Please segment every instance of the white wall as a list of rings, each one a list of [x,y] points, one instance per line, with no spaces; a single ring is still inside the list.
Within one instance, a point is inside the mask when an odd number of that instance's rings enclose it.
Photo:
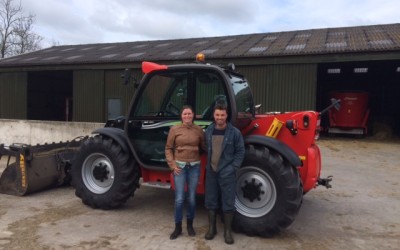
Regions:
[[[94,123],[72,122],[41,121],[25,120],[18,120],[0,119],[0,144],[9,145],[13,143],[22,143],[34,145],[37,144],[57,142],[71,140],[79,136],[90,135],[93,130],[103,127],[104,123]]]

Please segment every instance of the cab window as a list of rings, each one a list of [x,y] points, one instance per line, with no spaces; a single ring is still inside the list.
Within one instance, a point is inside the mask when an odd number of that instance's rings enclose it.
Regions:
[[[196,81],[196,108],[197,118],[204,120],[213,120],[213,109],[216,104],[227,104],[227,95],[225,91],[223,79],[215,72],[201,72],[197,74]]]
[[[138,102],[134,116],[137,117],[155,116],[164,117],[179,117],[180,110],[183,105],[187,103],[187,95],[188,73],[182,72],[170,73],[155,75],[149,81]]]

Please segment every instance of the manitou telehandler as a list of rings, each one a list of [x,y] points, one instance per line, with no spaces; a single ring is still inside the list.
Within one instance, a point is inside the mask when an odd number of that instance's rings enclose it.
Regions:
[[[244,161],[237,173],[237,179],[234,226],[235,231],[250,235],[269,236],[280,232],[293,222],[301,206],[304,194],[319,185],[330,187],[331,178],[321,178],[321,157],[319,148],[315,143],[319,135],[320,113],[313,111],[260,113],[253,100],[253,96],[247,78],[235,71],[233,63],[225,67],[205,63],[202,59],[196,62],[176,65],[164,65],[148,62],[142,62],[143,79],[139,83],[135,83],[136,90],[128,112],[126,116],[107,121],[104,128],[94,130],[93,134],[70,142],[33,146],[17,144],[0,147],[0,155],[15,156],[16,162],[9,163],[0,180],[1,192],[22,195],[47,187],[59,185],[71,181],[76,193],[83,203],[93,208],[112,209],[121,206],[131,197],[140,185],[174,189],[172,174],[166,163],[165,156],[165,144],[170,127],[180,122],[180,110],[183,105],[188,104],[195,108],[195,123],[205,129],[213,120],[213,109],[216,103],[225,103],[228,107],[228,120],[241,131],[244,138],[246,151]],[[197,190],[200,195],[205,193],[205,155],[202,155],[201,174]]]

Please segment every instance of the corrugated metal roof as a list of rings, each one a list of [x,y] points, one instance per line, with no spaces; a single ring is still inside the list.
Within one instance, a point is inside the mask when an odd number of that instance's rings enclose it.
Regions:
[[[225,58],[279,56],[342,53],[378,51],[391,51],[400,49],[400,24],[381,25],[303,30],[285,32],[263,33],[231,36],[165,40],[99,44],[73,45],[57,46],[13,57],[0,60],[0,67],[47,65],[81,64],[96,63],[118,63],[148,60],[191,60],[197,52],[206,53],[208,58]]]

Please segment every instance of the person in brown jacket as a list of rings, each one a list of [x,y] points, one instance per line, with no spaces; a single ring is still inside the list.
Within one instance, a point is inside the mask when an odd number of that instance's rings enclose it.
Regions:
[[[175,228],[173,232],[170,236],[171,241],[172,240],[176,239],[182,232],[183,205],[185,200],[185,184],[187,184],[187,207],[186,212],[188,236],[195,236],[195,232],[193,228],[193,220],[195,216],[196,200],[196,191],[200,174],[200,151],[206,149],[203,129],[193,123],[194,117],[194,113],[191,106],[185,105],[182,109],[181,116],[182,122],[180,124],[172,126],[169,132],[165,149],[166,160],[170,168],[173,172],[175,187],[175,206],[174,210],[175,224]]]

